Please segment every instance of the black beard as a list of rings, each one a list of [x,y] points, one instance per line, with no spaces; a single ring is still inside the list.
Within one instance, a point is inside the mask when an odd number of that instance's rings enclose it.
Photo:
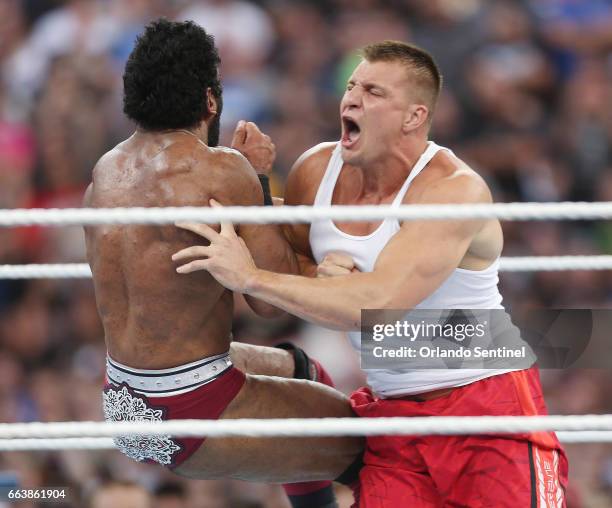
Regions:
[[[208,146],[212,147],[216,147],[219,143],[220,133],[220,119],[219,115],[215,115],[215,118],[211,122],[208,127],[208,138],[207,142]]]
[[[218,146],[220,138],[220,122],[222,109],[223,105],[221,96],[217,100],[218,110],[214,117],[208,126],[208,138],[207,142],[208,146],[213,147]]]

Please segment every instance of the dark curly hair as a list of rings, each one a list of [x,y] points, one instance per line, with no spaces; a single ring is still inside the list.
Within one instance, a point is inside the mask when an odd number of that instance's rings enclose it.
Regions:
[[[142,35],[137,38],[136,44],[127,61],[123,77],[124,85],[123,112],[141,128],[153,131],[197,127],[209,113],[207,105],[207,88],[211,89],[213,95],[218,101],[218,113],[212,127],[218,127],[218,122],[221,111],[222,87],[219,79],[218,70],[220,59],[212,37],[203,28],[191,21],[177,22],[160,19],[149,24]]]

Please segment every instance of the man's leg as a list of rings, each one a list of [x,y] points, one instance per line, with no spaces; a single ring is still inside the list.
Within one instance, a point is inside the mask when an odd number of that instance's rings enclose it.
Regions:
[[[307,356],[304,351],[289,343],[285,343],[272,347],[259,346],[235,342],[232,342],[230,348],[230,356],[234,365],[243,372],[254,375],[274,376],[315,381],[334,387],[332,379],[319,362]]]
[[[333,483],[329,480],[323,480],[319,481],[300,482],[284,484],[283,487],[293,508],[309,508],[318,507],[333,508],[337,506],[333,489]],[[334,388],[332,379],[320,363],[312,359],[301,349],[290,343],[283,343],[274,347],[280,349],[290,352],[292,356],[294,365],[293,374],[293,379],[305,379],[318,382]]]
[[[442,508],[444,505],[433,480],[424,457],[423,451],[419,445],[423,440],[419,437],[389,435],[391,436],[368,436],[363,467],[359,473],[359,487],[355,492],[359,508],[399,507],[420,508]],[[414,411],[404,410],[405,402],[401,400],[376,398],[369,388],[362,388],[351,394],[351,402],[356,414],[362,417],[372,417],[409,416]]]
[[[333,382],[330,376],[318,362],[309,358],[304,351],[289,343],[285,343],[272,347],[257,346],[236,342],[232,342],[230,349],[230,355],[235,366],[246,373],[298,379],[305,379],[322,383],[333,388]],[[282,485],[293,508],[336,507],[332,481],[328,480],[289,483]],[[357,469],[356,465],[353,469]]]
[[[295,369],[294,355],[289,351],[284,349],[272,347],[259,346],[237,342],[233,341],[230,346],[230,357],[235,367],[245,373],[254,375],[275,376],[287,378],[293,378]]]
[[[431,474],[446,502],[451,503],[468,503],[475,508],[492,506],[507,507],[521,506],[537,508],[566,506],[565,495],[568,470],[567,458],[555,434],[550,431],[511,436],[429,436],[424,438],[429,443],[427,459]],[[547,415],[537,367],[515,371],[481,380],[456,390],[452,402],[442,416],[469,415]],[[450,463],[453,471],[447,470]]]
[[[285,343],[272,347],[257,346],[236,342],[232,342],[230,349],[230,355],[234,364],[241,370],[246,373],[298,379],[305,379],[322,383],[333,388],[334,386],[330,376],[318,362],[309,358],[304,351],[289,343]],[[336,507],[332,481],[328,480],[317,481],[299,482],[284,484],[283,487],[293,508]]]
[[[335,478],[337,468],[334,464],[341,463],[342,483],[352,482],[356,478],[361,463],[362,439],[313,439],[297,438],[288,443],[289,458],[275,458],[267,447],[254,455],[260,462],[255,464],[257,479],[250,474],[237,477],[265,480],[261,475],[267,464],[261,462],[262,457],[273,460],[282,466],[282,475],[292,474],[290,481],[297,482],[283,485],[294,508],[336,507],[331,481],[325,480],[297,481],[306,478],[311,479],[312,473],[308,465],[299,466],[291,472],[286,467],[297,460],[315,465],[317,477]],[[318,362],[312,360],[301,350],[290,345],[284,345],[279,348],[264,347],[232,342],[230,353],[234,366],[249,374],[275,376],[289,378],[314,380],[329,386],[334,385],[329,376]],[[265,411],[264,417],[250,413],[231,416],[231,411],[242,412],[235,408],[236,399],[227,409],[221,418],[268,417],[297,417],[354,416],[345,397],[334,390],[320,390],[325,387],[311,383],[292,382],[280,391],[284,394],[276,399],[272,397],[273,410],[279,410],[280,399],[290,398],[295,413],[280,415]],[[223,446],[233,447],[229,439],[214,448],[211,443],[222,440],[208,440],[195,455],[202,456],[206,464],[202,467],[190,460],[174,471],[183,475],[209,478],[214,472],[210,469],[216,453],[224,456],[221,460],[227,459],[227,452],[223,452]],[[248,377],[247,386],[251,383],[257,393],[263,385],[266,392],[269,380]],[[286,446],[276,440],[259,440],[267,446],[274,443],[280,447]],[[320,473],[321,467],[333,468],[333,473]],[[244,455],[242,447],[237,459],[243,464]],[[277,477],[269,477],[266,481],[283,481]],[[236,398],[243,397],[248,401],[251,396],[242,393]],[[280,386],[274,386],[273,392],[277,392]],[[253,443],[258,440],[248,440]],[[210,446],[210,452],[205,449]],[[242,474],[235,470],[235,474]]]
[[[529,441],[491,436],[441,436],[427,438],[429,446],[428,460],[429,470],[444,502],[450,506],[470,506],[470,508],[484,508],[492,506],[503,508],[525,507],[538,508],[561,508],[566,506],[565,491],[567,484],[567,462],[563,449],[547,449]]]
[[[337,477],[350,467],[363,450],[364,439],[351,437],[315,438],[259,438],[237,437],[233,438],[208,438],[192,456],[173,471],[179,474],[194,478],[210,479],[227,477],[246,480],[268,482],[286,482],[325,480]],[[305,418],[350,417],[355,416],[345,395],[329,387],[310,381],[275,377],[247,375],[246,381],[240,392],[222,413],[221,419],[254,418]]]

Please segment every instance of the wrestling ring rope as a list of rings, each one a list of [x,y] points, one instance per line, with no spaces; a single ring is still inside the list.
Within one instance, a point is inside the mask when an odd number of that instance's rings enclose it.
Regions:
[[[391,218],[404,221],[421,220],[489,219],[496,218],[507,221],[544,220],[612,220],[612,202],[565,202],[561,203],[520,203],[405,205],[395,207],[387,205],[345,206],[336,205],[327,207],[295,206],[269,207],[218,207],[114,208],[20,209],[0,210],[0,227],[10,227],[32,225],[57,226],[113,224],[150,224],[154,225],[171,224],[178,221],[193,221],[211,224],[226,221],[230,222],[263,224],[270,223],[306,223],[330,219],[337,221],[375,221]]]
[[[359,418],[289,419],[179,420],[160,422],[86,422],[22,423],[0,424],[0,450],[90,450],[115,448],[111,438],[131,435],[156,435],[182,437],[238,437],[301,437],[397,435],[451,435],[559,431],[559,438],[567,443],[612,442],[612,414],[604,415],[541,416],[428,417],[363,419]],[[375,221],[390,218],[401,220],[444,220],[497,218],[501,220],[612,220],[612,202],[588,203],[568,203],[508,203],[480,205],[415,205],[395,207],[385,206],[280,207],[164,208],[60,209],[28,209],[0,210],[0,227],[34,226],[64,226],[114,224],[144,224],[159,225],[185,221],[212,223],[228,222],[243,223],[306,223],[328,219],[339,221]],[[601,270],[612,269],[612,256],[502,257],[500,271]],[[0,265],[0,278],[85,278],[92,276],[87,264],[41,265]]]
[[[612,270],[612,255],[594,256],[552,256],[520,257],[501,257],[499,271],[506,272],[564,271],[575,270]],[[91,278],[92,274],[89,265],[85,263],[74,263],[70,264],[40,264],[18,265],[0,265],[0,279],[69,278]]]
[[[27,438],[25,439],[0,439],[0,451],[42,451],[81,450],[108,450],[117,449],[112,438]],[[612,443],[612,431],[560,431],[556,433],[560,441],[565,444],[611,443]]]
[[[109,422],[84,422],[22,423],[0,424],[0,449],[31,449],[28,445],[39,445],[34,449],[48,449],[45,444],[60,445],[62,449],[79,449],[82,442],[89,450],[99,446],[106,448],[112,441],[103,438],[140,435],[184,437],[316,437],[347,436],[414,435],[509,434],[542,431],[565,431],[566,442],[612,442],[612,415],[553,415],[547,416],[492,416],[470,417],[433,417],[351,418],[192,420]],[[83,440],[83,435],[90,439]]]

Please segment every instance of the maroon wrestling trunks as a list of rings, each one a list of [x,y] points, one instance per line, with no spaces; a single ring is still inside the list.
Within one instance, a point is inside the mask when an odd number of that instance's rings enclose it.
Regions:
[[[107,358],[107,371],[103,397],[104,414],[107,421],[155,421],[185,419],[217,419],[242,388],[246,376],[233,366],[227,353],[168,369],[156,370],[144,370],[128,367]],[[199,448],[206,438],[172,438],[168,436],[126,436],[115,439],[115,443],[121,452],[138,462],[158,463],[170,468],[178,467]]]

